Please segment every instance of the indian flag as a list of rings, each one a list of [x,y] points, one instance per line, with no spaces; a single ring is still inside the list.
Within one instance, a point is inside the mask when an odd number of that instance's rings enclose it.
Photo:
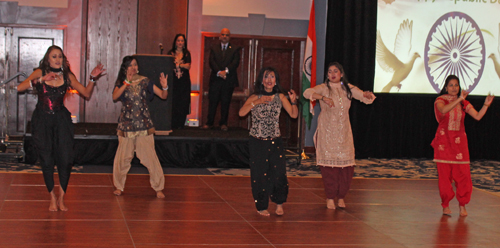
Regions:
[[[306,89],[311,88],[316,86],[316,42],[315,25],[315,21],[314,0],[313,0],[310,13],[310,17],[308,29],[308,33],[305,52],[303,67],[302,84],[302,94]],[[315,102],[312,103],[301,94],[302,107],[302,111],[304,119],[309,129],[310,127],[314,111]]]

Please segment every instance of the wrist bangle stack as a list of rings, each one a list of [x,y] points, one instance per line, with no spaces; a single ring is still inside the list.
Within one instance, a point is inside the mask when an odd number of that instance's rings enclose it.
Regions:
[[[131,82],[125,79],[123,82],[124,85],[130,86],[131,84]]]
[[[166,91],[167,89],[168,91],[168,84],[166,88],[162,88],[162,90]]]

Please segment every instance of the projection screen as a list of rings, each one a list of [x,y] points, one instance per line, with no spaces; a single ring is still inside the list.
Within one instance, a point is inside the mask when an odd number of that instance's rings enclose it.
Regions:
[[[490,93],[500,97],[500,0],[378,0],[376,62],[374,86],[374,92],[383,93],[424,93],[434,94],[440,91],[447,76],[453,74],[459,77],[462,89],[469,91],[473,95],[486,95]]]

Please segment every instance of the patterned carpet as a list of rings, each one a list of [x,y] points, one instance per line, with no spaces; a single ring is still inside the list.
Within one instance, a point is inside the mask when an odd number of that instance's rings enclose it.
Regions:
[[[437,171],[435,163],[431,160],[419,159],[356,159],[355,177],[360,178],[397,178],[420,179],[437,179]],[[500,162],[496,161],[473,161],[471,164],[471,173],[474,186],[492,192],[500,192]],[[296,159],[289,159],[287,162],[287,175],[290,177],[321,177],[320,172],[313,159],[302,160],[300,164]],[[237,175],[250,176],[249,169],[213,168],[201,169],[208,173],[204,173],[198,169],[191,169],[185,168],[181,170],[174,170],[170,168],[164,168],[166,174],[179,174],[201,174],[224,175]],[[31,165],[17,162],[17,159],[11,159],[4,157],[0,157],[0,172],[27,172],[40,173],[41,171],[39,164]],[[111,166],[101,166],[102,170],[96,169],[100,166],[92,166],[92,171],[86,170],[85,166],[74,166],[73,173],[111,173]],[[135,172],[130,173],[147,174],[147,169],[136,168]]]
[[[357,159],[356,164],[354,177],[361,178],[397,178],[420,179],[437,179],[437,171],[435,163],[431,160],[417,159]],[[500,192],[500,162],[496,161],[473,161],[471,164],[471,172],[473,184],[475,187],[487,190],[493,192]],[[313,177],[321,177],[319,169],[315,164],[315,159],[304,160],[299,164],[294,160],[288,160],[287,176]],[[213,174],[234,175],[241,175],[250,176],[249,169],[231,169],[211,168],[210,170]]]

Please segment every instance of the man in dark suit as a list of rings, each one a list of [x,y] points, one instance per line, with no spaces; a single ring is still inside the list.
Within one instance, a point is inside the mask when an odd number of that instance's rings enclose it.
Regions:
[[[238,86],[237,69],[239,65],[240,59],[239,47],[232,46],[229,42],[230,38],[230,32],[228,28],[222,29],[219,37],[220,43],[212,47],[210,51],[209,63],[211,70],[209,85],[209,106],[207,122],[201,129],[208,129],[213,127],[216,112],[219,102],[221,103],[221,117],[219,124],[221,130],[226,131],[228,130],[227,122],[230,104],[234,88]]]

